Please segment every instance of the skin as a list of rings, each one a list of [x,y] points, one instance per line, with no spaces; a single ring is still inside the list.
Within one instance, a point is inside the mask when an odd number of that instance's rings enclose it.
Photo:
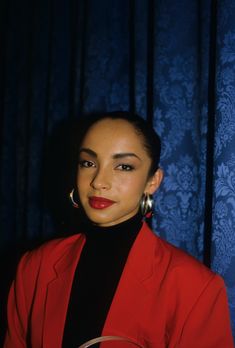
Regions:
[[[77,186],[80,202],[84,209],[86,214],[91,221],[102,227],[115,225],[124,221],[135,215],[138,211],[141,198],[143,193],[153,194],[158,188],[161,182],[163,174],[159,168],[153,176],[149,177],[149,172],[151,161],[143,145],[143,140],[141,135],[137,134],[135,128],[127,121],[120,119],[111,120],[107,118],[96,123],[89,129],[81,145],[79,159],[79,165],[77,175]],[[90,197],[102,197],[111,200],[113,203],[103,209],[97,209],[91,206]]]

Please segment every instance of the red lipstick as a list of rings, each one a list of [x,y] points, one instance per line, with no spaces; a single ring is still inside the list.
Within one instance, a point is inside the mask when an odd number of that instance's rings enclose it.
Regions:
[[[97,209],[104,209],[110,206],[115,203],[115,202],[106,198],[102,197],[101,197],[91,196],[93,197],[89,197],[89,203],[92,208]]]

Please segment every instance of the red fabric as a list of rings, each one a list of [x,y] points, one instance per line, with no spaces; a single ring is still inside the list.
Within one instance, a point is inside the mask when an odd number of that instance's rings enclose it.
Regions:
[[[159,348],[230,348],[234,347],[231,333],[226,293],[223,280],[190,256],[160,239],[144,224],[131,250],[103,329],[103,335],[115,335],[126,337],[139,343],[144,347]],[[61,347],[67,307],[74,273],[85,239],[81,234],[64,239],[56,240],[44,245],[35,251],[26,253],[20,261],[16,278],[10,290],[8,306],[8,329],[5,341],[4,348],[24,348],[28,347],[37,348],[57,348]],[[118,344],[113,342],[109,345],[105,344],[104,348],[108,347],[113,348]]]

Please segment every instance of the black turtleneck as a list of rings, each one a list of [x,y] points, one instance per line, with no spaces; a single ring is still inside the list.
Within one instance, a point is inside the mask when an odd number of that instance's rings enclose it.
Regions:
[[[81,256],[74,277],[67,314],[63,339],[63,348],[76,348],[83,343],[91,339],[101,335],[105,320],[130,250],[133,243],[142,225],[142,217],[138,213],[136,216],[124,222],[114,226],[106,227],[101,227],[87,223],[85,228],[86,242],[83,248]]]

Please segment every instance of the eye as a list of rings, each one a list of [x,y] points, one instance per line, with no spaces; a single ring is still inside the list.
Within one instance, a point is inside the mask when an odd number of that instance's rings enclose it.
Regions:
[[[92,161],[84,160],[80,160],[79,162],[79,166],[82,168],[87,168],[94,167],[95,165]]]
[[[130,171],[134,170],[134,167],[132,165],[126,164],[121,164],[116,167],[116,168],[122,171]]]

